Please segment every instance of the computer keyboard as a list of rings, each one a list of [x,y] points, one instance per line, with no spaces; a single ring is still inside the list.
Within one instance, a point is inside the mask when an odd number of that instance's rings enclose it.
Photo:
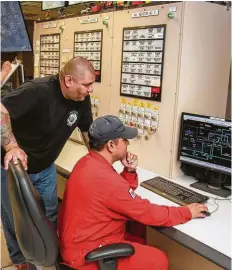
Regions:
[[[210,198],[208,197],[193,191],[187,188],[170,181],[161,177],[156,177],[145,181],[140,184],[141,186],[170,200],[180,205],[184,205],[192,203],[202,203],[208,200]]]

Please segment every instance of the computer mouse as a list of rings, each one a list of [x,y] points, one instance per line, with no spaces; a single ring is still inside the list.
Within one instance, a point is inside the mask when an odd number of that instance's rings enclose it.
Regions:
[[[207,215],[207,217],[211,215],[211,213],[206,211],[202,211],[201,213],[203,213],[206,217]]]

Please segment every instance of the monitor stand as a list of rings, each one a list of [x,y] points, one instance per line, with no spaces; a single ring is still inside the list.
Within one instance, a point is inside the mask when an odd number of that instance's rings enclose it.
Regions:
[[[207,183],[201,182],[196,182],[190,185],[190,186],[205,192],[213,194],[217,196],[219,196],[225,198],[229,197],[231,194],[231,190],[228,188],[222,187],[224,188],[218,189],[212,189]]]
[[[208,183],[199,181],[192,184],[190,186],[203,191],[225,198],[231,196],[231,189],[223,187],[223,185],[225,181],[225,175],[220,173],[212,172],[211,173]]]

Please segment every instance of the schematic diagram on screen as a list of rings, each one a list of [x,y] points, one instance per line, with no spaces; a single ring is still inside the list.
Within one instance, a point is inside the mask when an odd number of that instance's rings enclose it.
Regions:
[[[198,159],[204,161],[209,162],[222,161],[219,163],[225,163],[230,162],[231,158],[231,130],[225,127],[220,126],[216,127],[208,123],[202,123],[199,127],[190,124],[185,124],[183,138],[182,145],[181,149],[182,155]]]

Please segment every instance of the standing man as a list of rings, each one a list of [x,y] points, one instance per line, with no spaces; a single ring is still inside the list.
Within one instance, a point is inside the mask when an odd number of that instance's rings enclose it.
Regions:
[[[134,191],[138,185],[138,177],[136,171],[138,161],[137,156],[127,151],[128,140],[137,137],[137,128],[125,127],[117,117],[109,115],[97,118],[91,125],[89,131],[90,145],[91,151],[85,156],[77,162],[68,180],[58,219],[58,228],[60,245],[62,257],[65,263],[72,268],[80,270],[98,270],[97,262],[89,263],[85,263],[85,255],[94,249],[108,244],[128,241],[135,247],[135,254],[130,257],[122,258],[118,261],[118,270],[132,270],[136,269],[143,270],[168,270],[168,261],[166,256],[161,250],[135,242],[129,235],[125,233],[125,225],[127,220],[135,220],[145,225],[162,226],[168,227],[184,223],[196,217],[206,217],[200,211],[207,211],[207,207],[202,204],[191,204],[181,207],[170,207],[153,204],[137,195]],[[120,161],[124,167],[123,172],[119,175],[112,166],[115,161]]]
[[[60,153],[63,147],[73,131],[76,127],[80,128],[86,145],[88,146],[88,130],[92,120],[91,104],[89,94],[93,92],[93,84],[95,81],[95,71],[91,63],[82,57],[76,57],[67,62],[61,71],[59,75],[35,79],[20,86],[17,90],[12,92],[1,100],[1,135],[2,155],[1,182],[2,186],[1,199],[1,216],[8,249],[12,261],[18,269],[27,269],[28,266],[17,242],[14,229],[12,213],[9,200],[7,182],[7,173],[9,161],[12,160],[17,164],[17,158],[21,160],[24,167],[28,172],[30,179],[44,201],[47,216],[56,228],[57,208],[57,183],[56,170],[54,162]]]

